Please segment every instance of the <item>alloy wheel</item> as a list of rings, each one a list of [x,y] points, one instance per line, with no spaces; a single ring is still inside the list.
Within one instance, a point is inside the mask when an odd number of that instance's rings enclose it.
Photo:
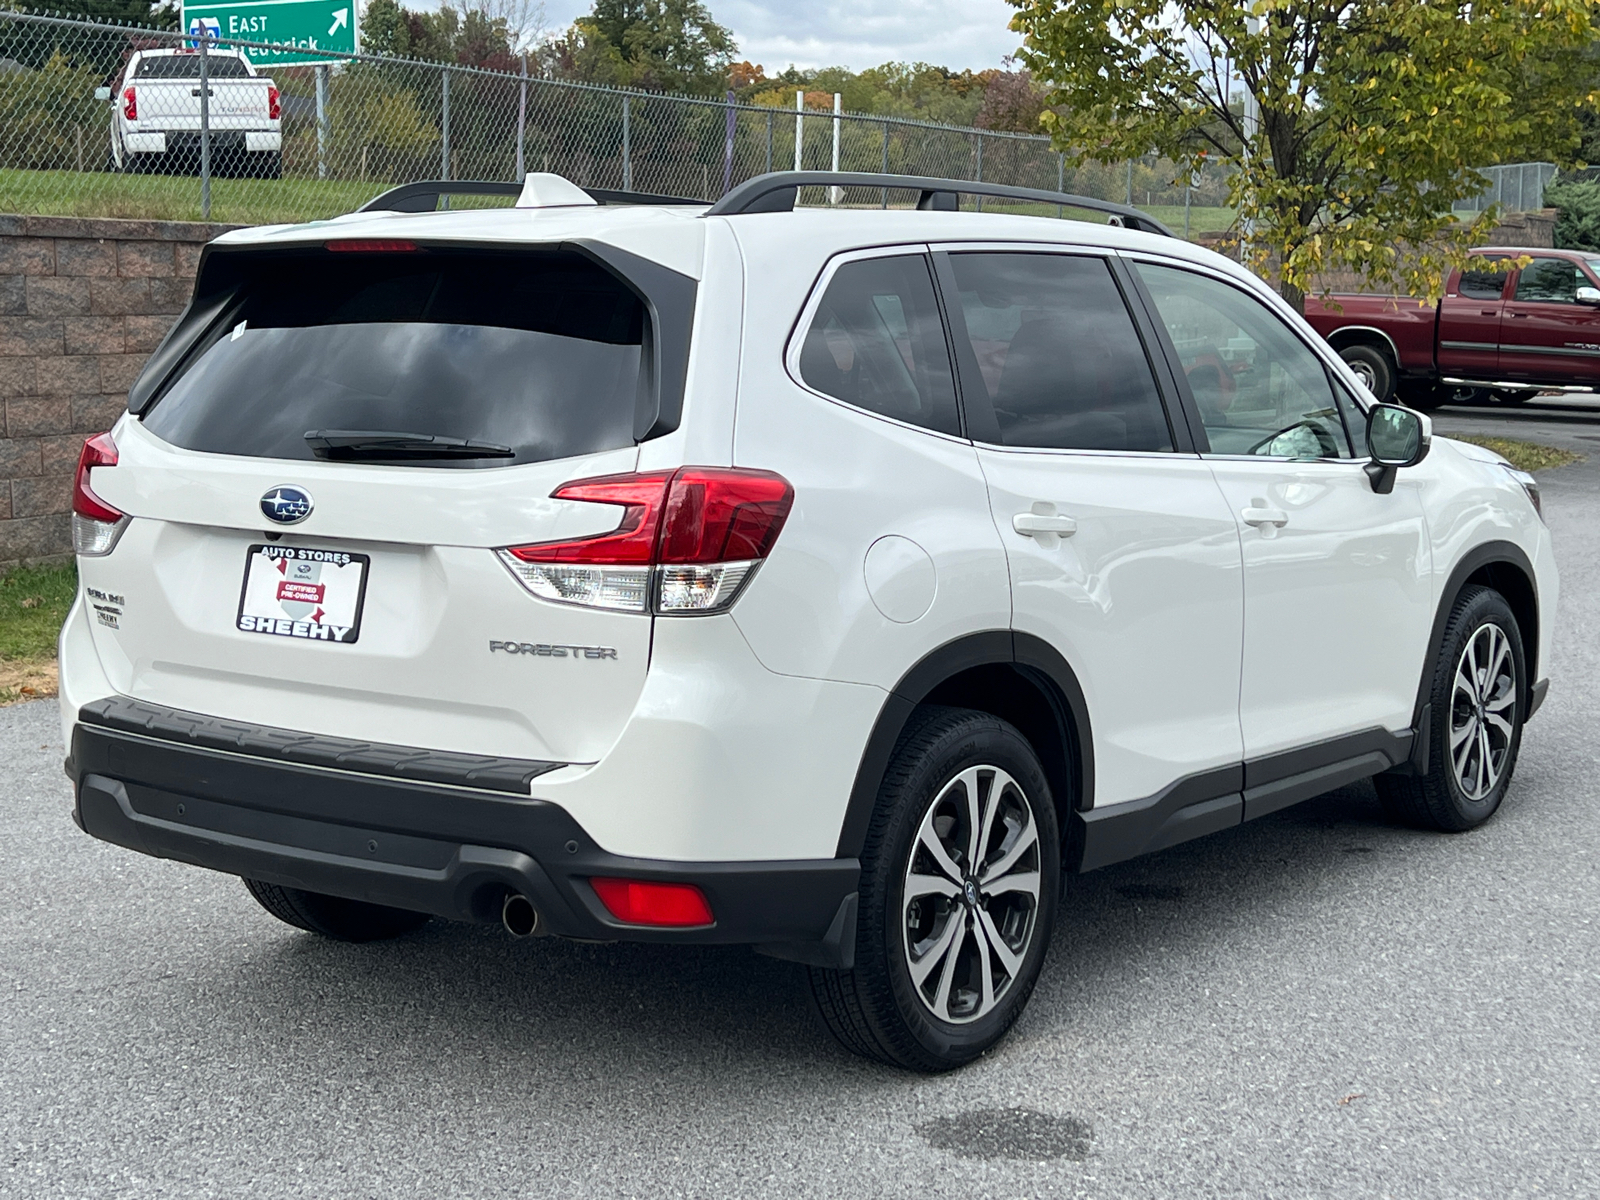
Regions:
[[[973,1022],[993,1011],[1020,976],[1036,931],[1041,887],[1040,844],[1031,803],[1013,777],[997,766],[981,765],[964,769],[939,790],[921,820],[905,872],[903,888],[903,948],[912,983],[921,1003],[939,1020],[955,1024]]]
[[[1463,798],[1479,802],[1491,794],[1504,772],[1512,746],[1517,693],[1515,664],[1507,634],[1496,624],[1485,624],[1474,632],[1463,650],[1453,679],[1448,746],[1455,780]]]

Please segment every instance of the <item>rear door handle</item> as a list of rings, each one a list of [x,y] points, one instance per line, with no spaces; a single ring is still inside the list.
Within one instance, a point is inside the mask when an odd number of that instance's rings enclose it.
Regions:
[[[1074,518],[1060,514],[1044,514],[1030,511],[1015,514],[1011,522],[1016,532],[1025,536],[1036,537],[1043,534],[1065,537],[1073,535],[1077,530],[1077,524]]]
[[[1245,523],[1255,527],[1270,526],[1279,529],[1288,523],[1288,515],[1281,510],[1262,507],[1249,507],[1242,510],[1241,516]]]

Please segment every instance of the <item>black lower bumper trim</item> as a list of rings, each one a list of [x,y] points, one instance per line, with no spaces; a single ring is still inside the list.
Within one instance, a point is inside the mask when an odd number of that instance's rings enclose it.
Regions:
[[[513,891],[530,897],[551,934],[597,940],[756,944],[770,954],[828,965],[848,965],[854,922],[844,931],[839,914],[853,907],[860,867],[855,859],[736,862],[680,862],[617,856],[602,850],[564,808],[537,799],[270,761],[80,724],[74,730],[70,767],[78,794],[74,819],[88,834],[138,851],[263,881],[467,921],[498,922],[504,896]],[[601,905],[587,880],[598,875],[694,883],[706,893],[716,924],[688,931],[619,925]]]

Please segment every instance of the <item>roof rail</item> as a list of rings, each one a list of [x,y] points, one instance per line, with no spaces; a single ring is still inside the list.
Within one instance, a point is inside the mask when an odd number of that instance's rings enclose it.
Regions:
[[[792,211],[800,187],[827,186],[906,190],[919,192],[918,210],[956,211],[960,194],[1031,201],[1107,213],[1113,218],[1111,223],[1142,231],[1176,237],[1167,226],[1133,207],[1079,195],[993,183],[890,174],[822,171],[784,171],[759,175],[731,189],[703,215],[712,216]]]
[[[400,212],[431,212],[437,210],[440,197],[452,195],[480,195],[518,197],[522,194],[524,184],[506,181],[424,181],[401,185],[382,193],[359,208],[359,212],[395,211]],[[702,206],[708,202],[701,200],[628,191],[591,188],[582,188],[597,203],[604,205],[669,205]]]

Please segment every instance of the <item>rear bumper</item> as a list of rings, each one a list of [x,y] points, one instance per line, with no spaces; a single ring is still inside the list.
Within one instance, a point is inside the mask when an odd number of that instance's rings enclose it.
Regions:
[[[467,921],[494,922],[509,891],[528,896],[549,933],[581,939],[754,945],[766,953],[819,965],[846,966],[852,961],[858,864],[855,859],[691,863],[622,857],[603,851],[565,810],[555,804],[501,791],[401,779],[226,751],[107,727],[86,710],[73,730],[68,770],[76,789],[75,821],[90,835],[140,852],[264,881]],[[598,875],[694,883],[705,892],[716,921],[710,926],[686,931],[621,925],[603,908],[587,880]]]

